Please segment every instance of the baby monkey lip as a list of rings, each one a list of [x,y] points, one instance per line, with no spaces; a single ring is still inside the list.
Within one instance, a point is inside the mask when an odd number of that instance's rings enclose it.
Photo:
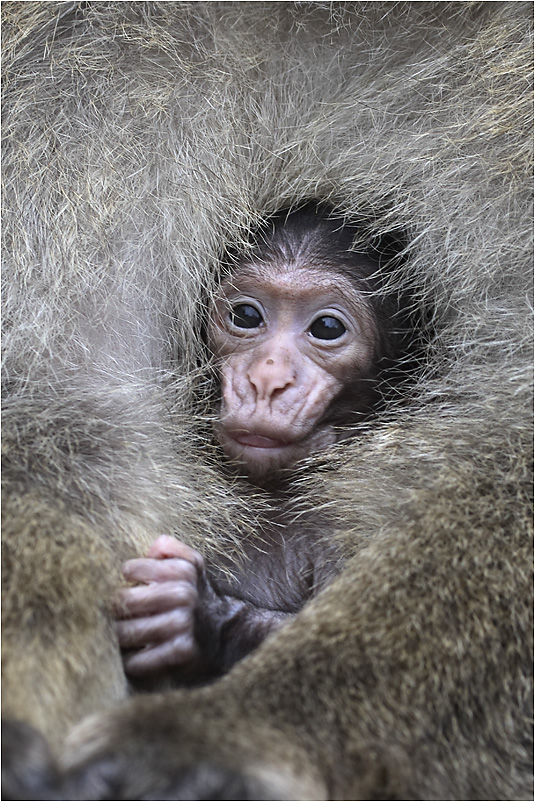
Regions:
[[[257,448],[266,449],[270,449],[286,447],[290,444],[287,442],[264,436],[251,433],[241,433],[234,435],[234,440],[241,445]]]

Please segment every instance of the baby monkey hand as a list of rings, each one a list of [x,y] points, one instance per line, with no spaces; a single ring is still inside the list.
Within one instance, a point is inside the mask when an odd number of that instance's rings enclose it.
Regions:
[[[118,594],[116,631],[121,649],[130,650],[124,654],[124,667],[127,674],[138,678],[170,667],[188,666],[198,660],[199,652],[195,637],[195,615],[199,600],[198,581],[204,570],[204,560],[198,552],[172,537],[163,534],[152,543],[146,558],[128,560],[123,567],[123,574],[127,581],[140,584],[121,590]]]

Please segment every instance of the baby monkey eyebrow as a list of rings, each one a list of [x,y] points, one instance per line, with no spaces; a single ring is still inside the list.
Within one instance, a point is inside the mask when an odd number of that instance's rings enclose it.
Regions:
[[[299,266],[289,265],[280,266],[276,263],[245,263],[237,267],[235,271],[222,282],[221,289],[224,294],[246,292],[254,292],[261,285],[275,294],[287,295],[289,285],[295,284],[299,291],[313,296],[319,292],[341,296],[347,302],[365,299],[365,291],[357,287],[358,277],[353,282],[347,277],[328,265],[324,268],[314,265],[310,266],[306,265]]]

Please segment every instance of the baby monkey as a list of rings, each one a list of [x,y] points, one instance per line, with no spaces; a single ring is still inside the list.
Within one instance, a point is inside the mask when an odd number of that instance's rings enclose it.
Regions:
[[[299,460],[351,435],[385,403],[385,388],[391,388],[409,351],[409,333],[398,298],[374,294],[380,283],[381,257],[351,250],[357,230],[311,203],[296,212],[279,214],[257,238],[255,244],[222,281],[208,327],[208,346],[215,357],[220,381],[220,397],[215,436],[227,460],[227,470],[245,473],[252,484],[265,488],[272,500],[272,521],[255,543],[245,542],[246,566],[231,581],[225,573],[206,568],[201,554],[172,537],[160,536],[152,545],[146,558],[129,560],[124,567],[124,578],[139,585],[121,590],[117,634],[125,655],[125,670],[133,677],[155,676],[171,669],[179,681],[197,681],[223,674],[327,584],[337,571],[337,550],[324,539],[319,523],[284,520],[283,501],[286,474]]]

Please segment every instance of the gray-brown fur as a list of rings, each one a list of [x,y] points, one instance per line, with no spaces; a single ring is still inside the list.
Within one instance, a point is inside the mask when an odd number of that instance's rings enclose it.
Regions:
[[[531,271],[531,3],[107,3],[5,2],[4,15],[4,440],[4,715],[35,725],[59,755],[71,727],[89,713],[99,714],[71,736],[65,764],[77,768],[80,798],[343,799],[530,799],[531,771],[531,319],[526,299]],[[310,460],[295,479],[295,512],[321,508],[348,557],[342,575],[291,622],[221,680],[207,688],[126,699],[127,688],[109,620],[121,560],[143,553],[159,532],[174,532],[213,560],[223,551],[239,555],[239,540],[262,519],[263,498],[218,472],[217,455],[203,439],[205,357],[199,339],[200,306],[212,290],[216,266],[266,215],[313,198],[329,202],[375,234],[402,229],[408,238],[407,260],[392,278],[429,317],[428,355],[409,397],[383,414],[374,431]]]

